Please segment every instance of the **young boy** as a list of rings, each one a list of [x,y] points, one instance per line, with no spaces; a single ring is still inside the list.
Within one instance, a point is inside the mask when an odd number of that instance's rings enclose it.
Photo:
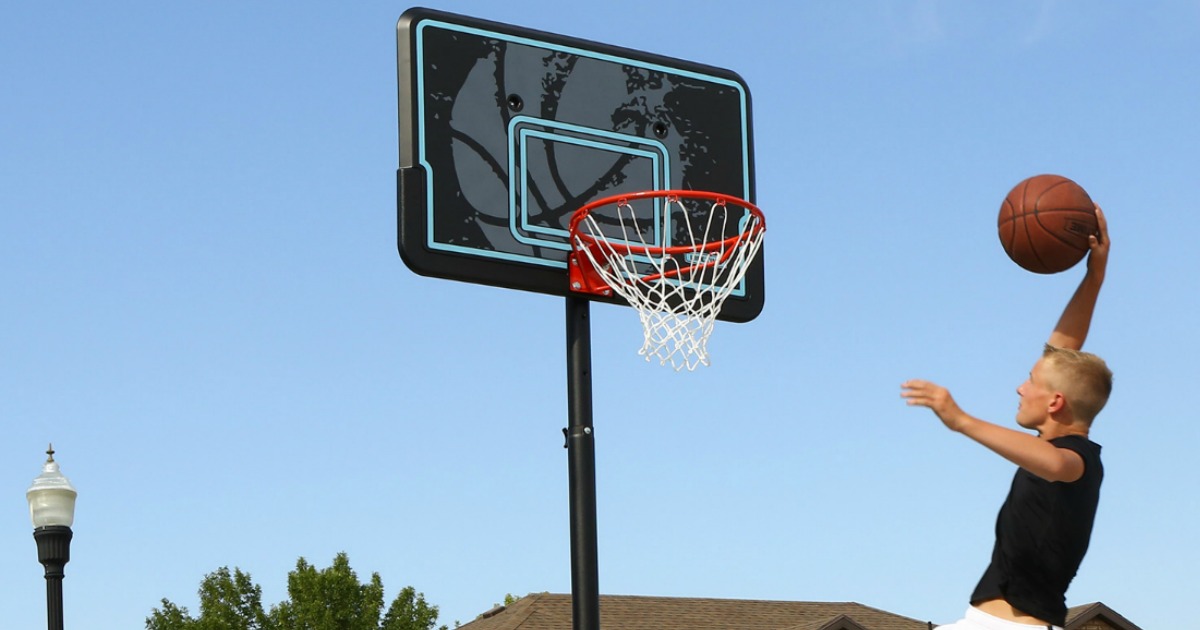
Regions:
[[[903,383],[902,394],[908,405],[929,407],[948,428],[976,441],[1018,466],[1009,494],[997,516],[996,537],[991,562],[972,595],[965,618],[941,629],[950,630],[999,630],[1062,628],[1066,616],[1065,593],[1088,548],[1103,475],[1099,446],[1088,439],[1092,421],[1106,403],[1112,387],[1112,374],[1100,357],[1082,351],[1106,269],[1110,243],[1104,213],[1096,207],[1099,235],[1090,238],[1086,273],[1059,320],[1029,378],[1016,390],[1021,399],[1016,418],[1019,427],[1037,432],[1037,436],[992,424],[963,412],[944,387],[920,379]]]

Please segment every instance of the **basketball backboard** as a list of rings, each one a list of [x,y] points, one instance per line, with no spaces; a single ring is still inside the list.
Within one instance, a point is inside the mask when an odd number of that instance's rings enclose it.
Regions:
[[[404,13],[397,24],[399,92],[398,248],[405,263],[418,274],[557,295],[568,295],[569,224],[573,211],[598,198],[646,190],[682,189],[711,191],[755,201],[749,89],[740,77],[731,71],[652,54],[418,7]],[[748,322],[764,307],[762,254],[722,308],[720,319]],[[670,240],[669,230],[650,238]],[[620,304],[619,298],[589,297]]]

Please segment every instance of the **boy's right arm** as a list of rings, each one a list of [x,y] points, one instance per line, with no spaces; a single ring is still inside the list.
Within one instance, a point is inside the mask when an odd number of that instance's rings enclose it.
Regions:
[[[1097,205],[1096,214],[1100,236],[1089,236],[1089,251],[1086,274],[1065,308],[1057,324],[1048,341],[1051,346],[1075,350],[1081,350],[1088,333],[1100,289],[1104,281],[1110,245],[1106,219],[1101,209]]]

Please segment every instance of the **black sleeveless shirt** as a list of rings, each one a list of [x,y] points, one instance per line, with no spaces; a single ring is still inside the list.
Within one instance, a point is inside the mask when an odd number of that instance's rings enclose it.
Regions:
[[[1101,447],[1082,436],[1064,436],[1050,441],[1056,447],[1069,449],[1081,455],[1085,465],[1084,475],[1074,482],[1048,482],[1021,468],[1016,471],[1009,494],[998,515],[996,525],[996,540],[990,564],[971,597],[971,602],[976,603],[1002,597],[1016,609],[1059,626],[1065,626],[1066,613],[1065,594],[1087,551],[1098,503],[1103,471],[1100,455]]]

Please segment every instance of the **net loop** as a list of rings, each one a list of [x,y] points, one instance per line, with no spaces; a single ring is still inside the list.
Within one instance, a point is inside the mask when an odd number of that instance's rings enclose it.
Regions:
[[[571,287],[574,291],[604,296],[618,295],[639,313],[645,339],[639,353],[649,361],[654,359],[679,371],[709,364],[707,344],[724,301],[741,288],[747,271],[761,247],[765,233],[765,217],[755,205],[741,199],[719,193],[668,190],[626,194],[605,198],[586,205],[574,214],[569,227],[573,251],[569,258]],[[606,207],[611,209],[602,215],[592,211]]]

